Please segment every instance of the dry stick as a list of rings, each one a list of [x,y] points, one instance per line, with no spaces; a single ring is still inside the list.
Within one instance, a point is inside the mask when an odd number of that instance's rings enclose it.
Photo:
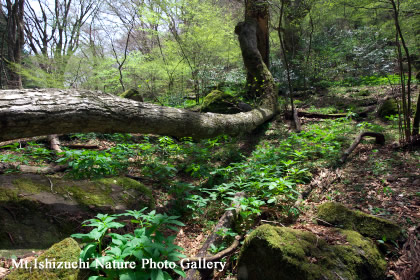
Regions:
[[[383,134],[382,133],[370,132],[364,132],[360,134],[356,137],[356,138],[352,144],[343,154],[339,161],[341,164],[344,163],[352,151],[356,148],[363,138],[367,136],[376,138],[376,143],[379,144],[383,145],[385,142],[385,138]]]
[[[208,248],[215,243],[221,242],[222,237],[216,233],[217,231],[232,227],[240,211],[240,205],[239,200],[244,197],[245,197],[245,193],[239,192],[235,194],[232,204],[233,207],[236,207],[232,210],[227,210],[219,220],[213,231],[209,236],[194,258],[189,259],[197,259],[202,258],[208,259],[213,257],[206,257]],[[190,269],[187,274],[186,279],[190,280],[195,279],[209,279],[211,278],[210,274],[214,271],[212,270],[202,270]],[[228,249],[233,248],[233,243]],[[240,241],[237,238],[234,243]],[[225,253],[227,249],[221,252]],[[197,273],[198,270],[201,273]]]

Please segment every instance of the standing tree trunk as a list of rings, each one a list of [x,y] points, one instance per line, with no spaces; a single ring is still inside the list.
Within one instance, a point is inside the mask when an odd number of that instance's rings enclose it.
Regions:
[[[63,134],[79,132],[125,133],[150,133],[180,137],[190,136],[196,138],[208,138],[223,134],[233,135],[251,131],[274,116],[278,111],[277,97],[272,76],[262,58],[257,46],[257,22],[251,18],[235,26],[235,31],[238,36],[245,66],[249,72],[261,82],[261,93],[260,106],[252,111],[230,115],[209,113],[198,113],[185,110],[138,102],[99,92],[70,90],[6,90],[0,91],[0,142],[19,138],[53,134]]]
[[[250,20],[255,21],[257,30],[257,47],[263,61],[268,68],[269,66],[269,30],[268,26],[269,18],[268,2],[265,0],[246,0],[245,5],[245,19],[246,21]],[[248,70],[247,77],[247,97],[252,100],[260,97],[261,93],[259,89],[262,82],[249,71]]]
[[[9,77],[7,81],[7,87],[10,89],[22,88],[22,81],[21,76],[19,72],[19,68],[21,63],[21,55],[23,50],[24,40],[24,0],[15,0],[13,4],[11,0],[6,0],[6,4],[7,16],[2,9],[1,12],[7,21],[7,41],[8,57],[7,64],[9,72]]]

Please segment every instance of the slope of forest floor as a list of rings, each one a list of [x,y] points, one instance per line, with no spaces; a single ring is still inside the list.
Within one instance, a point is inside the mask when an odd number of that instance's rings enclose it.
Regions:
[[[375,87],[334,88],[317,92],[298,92],[296,103],[300,110],[325,114],[344,113],[346,117],[334,119],[301,118],[303,132],[295,133],[292,124],[281,115],[251,135],[246,135],[235,139],[223,136],[195,143],[190,139],[177,140],[167,137],[117,134],[113,135],[75,134],[70,137],[61,137],[63,147],[69,147],[59,158],[46,148],[42,139],[38,142],[9,143],[0,150],[1,163],[10,167],[2,172],[17,172],[12,167],[16,165],[44,166],[56,162],[70,166],[65,173],[54,176],[76,179],[99,177],[113,175],[128,175],[152,189],[157,212],[166,212],[178,216],[186,225],[177,232],[176,244],[184,248],[184,255],[194,256],[197,252],[230,202],[230,198],[238,191],[244,191],[250,196],[241,203],[243,211],[241,229],[231,229],[230,234],[247,234],[256,226],[266,223],[303,229],[319,234],[315,214],[317,206],[327,201],[336,201],[370,214],[391,220],[403,226],[407,233],[418,234],[420,222],[420,150],[398,149],[398,126],[396,116],[383,120],[377,117],[377,107],[393,94],[389,87]],[[413,265],[412,260],[399,258],[405,254],[403,244],[395,243],[387,255],[390,264],[388,275],[397,279],[402,272]],[[384,133],[387,142],[382,146],[369,139],[363,141],[342,165],[337,162],[343,150],[349,146],[359,132],[372,131]],[[237,252],[225,259],[229,262],[227,269],[217,277],[221,279],[234,279]],[[210,249],[213,254],[230,246],[225,242]],[[10,260],[2,257],[0,267],[8,267]],[[357,113],[369,111],[367,118],[358,118]]]

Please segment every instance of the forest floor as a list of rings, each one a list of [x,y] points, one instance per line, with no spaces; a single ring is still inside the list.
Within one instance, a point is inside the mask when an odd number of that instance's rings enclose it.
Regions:
[[[252,221],[247,230],[265,223],[281,225],[306,230],[322,236],[315,215],[317,206],[328,201],[336,201],[369,214],[388,219],[402,226],[408,234],[420,235],[420,149],[398,149],[398,128],[395,117],[387,121],[377,117],[377,107],[392,95],[390,87],[377,87],[332,88],[327,91],[299,93],[296,103],[300,110],[327,114],[344,113],[349,116],[340,120],[301,117],[303,131],[298,135],[294,132],[292,123],[280,116],[254,134],[245,136],[232,142],[228,140],[209,141],[198,147],[188,143],[180,148],[175,140],[150,136],[145,143],[142,135],[134,135],[132,139],[141,139],[143,154],[131,156],[125,172],[153,190],[157,212],[169,212],[177,214],[186,225],[179,230],[175,243],[185,249],[183,253],[189,256],[195,255],[224,211],[217,199],[212,201],[208,196],[208,189],[217,184],[220,196],[220,186],[229,182],[217,182],[210,174],[239,160],[249,162],[274,148],[281,149],[282,145],[289,145],[298,152],[307,153],[304,163],[295,166],[303,173],[310,172],[310,177],[295,183],[297,190],[306,194],[303,200],[287,204],[290,212],[284,213],[285,207],[262,206],[256,216],[250,216]],[[16,147],[0,149],[0,155],[3,162],[16,162],[27,165],[42,165],[51,160],[51,155],[42,148],[42,141],[30,147],[28,158],[23,157],[24,148]],[[407,256],[407,248],[396,242],[386,256],[389,262],[388,275],[391,279],[404,279],[400,276],[415,264]],[[62,145],[91,145],[99,151],[105,151],[125,141],[123,136],[99,138],[94,135],[79,135],[74,138],[62,139]],[[359,132],[371,130],[382,132],[386,138],[386,145],[375,144],[374,140],[363,140],[351,154],[344,164],[337,164],[337,160],[342,151],[348,147]],[[237,251],[228,258],[228,268],[216,277],[220,279],[235,279]],[[352,118],[352,112],[363,112],[366,108],[371,110],[367,118]],[[10,266],[11,259],[0,256],[0,269]],[[224,248],[213,248],[213,253]],[[34,253],[25,257],[33,258]]]

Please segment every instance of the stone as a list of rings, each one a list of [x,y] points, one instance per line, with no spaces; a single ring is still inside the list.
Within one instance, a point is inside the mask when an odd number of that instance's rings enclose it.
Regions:
[[[352,210],[339,203],[333,202],[328,202],[321,205],[318,209],[318,213],[317,215],[319,219],[340,228],[354,230],[365,236],[378,240],[399,240],[402,235],[401,228],[393,222],[358,211]]]
[[[203,103],[201,107],[201,112],[209,112],[225,114],[233,114],[241,112],[244,112],[252,110],[251,106],[241,101],[236,97],[227,93],[218,90],[214,90],[204,98]]]
[[[283,227],[276,227],[269,225],[262,225],[256,229],[247,237],[241,250],[238,262],[238,280],[256,279],[275,280],[279,279],[286,280],[335,279],[373,279],[383,279],[386,271],[386,262],[384,258],[370,239],[364,237],[355,231],[334,229],[347,243],[340,245],[332,245],[310,232]]]
[[[388,99],[381,105],[380,106],[378,110],[378,116],[383,119],[386,119],[387,116],[395,115],[398,114],[398,108],[396,100]]]
[[[134,100],[140,102],[144,102],[144,99],[140,92],[136,89],[132,88],[127,90],[120,95],[120,97],[129,99]]]
[[[59,279],[74,280],[79,279],[79,269],[40,269],[34,268],[30,269],[20,268],[12,271],[6,278],[6,280],[45,280],[43,279],[54,280]],[[55,244],[37,258],[37,263],[45,263],[48,261],[53,261],[57,264],[59,262],[78,262],[81,249],[76,241],[71,238],[67,238]],[[29,267],[34,265],[34,261],[28,264]]]

